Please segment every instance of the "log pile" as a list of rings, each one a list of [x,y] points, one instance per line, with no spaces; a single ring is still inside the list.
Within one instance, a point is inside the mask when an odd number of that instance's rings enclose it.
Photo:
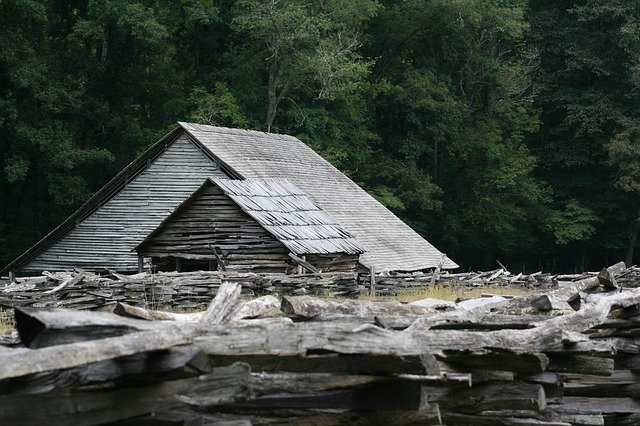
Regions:
[[[243,295],[252,296],[274,294],[307,294],[350,297],[358,293],[355,276],[347,274],[300,275],[240,273],[212,271],[208,272],[170,273],[123,275],[111,272],[103,276],[78,270],[71,272],[60,272],[52,273],[44,272],[42,276],[17,278],[8,285],[0,288],[0,306],[9,307],[29,306],[34,307],[63,307],[75,309],[96,309],[119,302],[153,308],[162,307],[166,309],[201,309],[205,308],[223,282],[241,283]]]
[[[598,272],[586,272],[578,274],[559,274],[545,273],[541,271],[529,274],[517,273],[511,273],[502,265],[499,269],[489,271],[456,273],[436,270],[425,273],[420,272],[414,273],[392,273],[388,275],[379,275],[375,276],[376,295],[385,296],[417,291],[426,286],[438,284],[460,288],[476,288],[486,286],[516,287],[542,291],[596,276]],[[640,267],[633,266],[627,269],[617,278],[623,283],[631,285],[640,282]],[[367,274],[359,276],[359,284],[366,288],[370,288],[370,278]]]
[[[542,294],[523,297],[488,297],[455,303],[431,300],[410,303],[331,300],[309,296],[284,296],[279,303],[282,314],[273,317],[274,298],[270,296],[244,302],[239,299],[241,289],[237,283],[224,282],[206,311],[186,314],[153,311],[120,303],[112,313],[45,308],[15,308],[18,332],[26,348],[0,348],[0,424],[98,424],[108,422],[183,424],[419,424],[476,425],[631,425],[640,423],[640,292],[621,263],[597,274]]]

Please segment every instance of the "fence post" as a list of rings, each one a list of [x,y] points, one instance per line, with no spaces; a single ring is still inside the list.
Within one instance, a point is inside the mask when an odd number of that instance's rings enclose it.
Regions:
[[[370,296],[375,297],[376,293],[375,285],[375,268],[376,267],[372,266],[370,268]]]

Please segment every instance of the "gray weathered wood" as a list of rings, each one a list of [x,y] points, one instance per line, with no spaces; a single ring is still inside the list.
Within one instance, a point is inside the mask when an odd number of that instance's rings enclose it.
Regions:
[[[429,313],[435,313],[434,309],[420,306],[404,304],[400,302],[391,301],[387,302],[373,302],[358,300],[334,300],[317,298],[310,296],[285,296],[282,301],[281,310],[286,314],[307,318],[311,318],[323,314],[343,314],[359,316],[396,315],[400,316],[405,315],[419,315]]]
[[[223,324],[231,320],[237,313],[238,301],[241,291],[241,287],[238,283],[224,282],[220,287],[215,297],[200,319],[200,323],[208,325]]]

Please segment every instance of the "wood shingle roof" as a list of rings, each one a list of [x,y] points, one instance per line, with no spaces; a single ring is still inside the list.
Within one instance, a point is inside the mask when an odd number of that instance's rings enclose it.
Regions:
[[[245,179],[287,178],[312,198],[315,203],[332,217],[361,243],[366,251],[360,257],[361,263],[368,267],[375,266],[377,271],[388,270],[410,271],[437,267],[440,263],[445,268],[456,268],[457,264],[444,255],[370,195],[300,140],[291,136],[186,123],[179,123],[192,138],[200,143],[223,164]]]

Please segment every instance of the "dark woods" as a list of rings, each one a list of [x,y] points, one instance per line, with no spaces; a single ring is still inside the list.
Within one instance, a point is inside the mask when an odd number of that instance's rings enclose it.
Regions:
[[[0,11],[0,264],[5,264],[51,230],[146,147],[173,128],[178,120],[294,134],[313,147],[465,268],[494,268],[496,258],[513,270],[538,269],[566,271],[598,268],[622,258],[632,261],[640,238],[640,3],[635,1],[447,0],[157,0],[62,1],[1,0]]]

